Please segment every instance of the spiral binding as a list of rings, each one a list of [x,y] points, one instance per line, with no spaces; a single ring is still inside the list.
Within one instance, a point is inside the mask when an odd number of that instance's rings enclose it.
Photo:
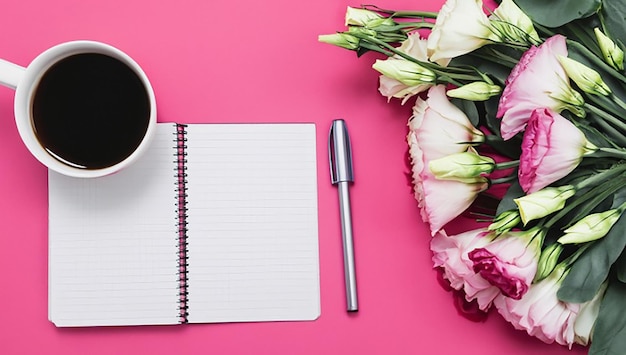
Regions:
[[[188,265],[187,246],[187,181],[187,157],[187,148],[186,125],[180,124],[176,125],[175,139],[176,147],[175,159],[176,196],[177,221],[178,237],[178,275],[179,311],[180,323],[188,323],[188,282],[187,269]]]

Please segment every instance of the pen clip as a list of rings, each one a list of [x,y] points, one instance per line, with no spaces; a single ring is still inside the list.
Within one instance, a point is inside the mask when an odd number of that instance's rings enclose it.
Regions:
[[[343,181],[354,182],[352,161],[352,157],[350,139],[348,133],[347,127],[343,119],[335,119],[332,124],[329,133],[329,139],[328,143],[331,183],[335,184]]]

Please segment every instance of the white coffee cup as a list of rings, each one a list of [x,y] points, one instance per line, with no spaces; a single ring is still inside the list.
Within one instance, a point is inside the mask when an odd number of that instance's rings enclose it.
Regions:
[[[65,175],[85,178],[105,176],[116,172],[130,165],[147,150],[156,127],[156,109],[155,96],[151,85],[145,73],[135,61],[126,54],[118,49],[107,44],[91,41],[73,41],[57,45],[45,51],[35,58],[26,68],[0,59],[0,84],[15,89],[14,112],[17,127],[21,138],[28,149],[36,159],[50,169]],[[141,117],[146,123],[146,130],[135,149],[127,156],[109,166],[103,166],[95,168],[86,168],[65,160],[42,145],[36,130],[33,115],[33,103],[43,77],[54,65],[67,58],[82,54],[96,54],[108,56],[122,63],[135,74],[145,89],[146,104],[143,106],[149,106],[149,117]]]

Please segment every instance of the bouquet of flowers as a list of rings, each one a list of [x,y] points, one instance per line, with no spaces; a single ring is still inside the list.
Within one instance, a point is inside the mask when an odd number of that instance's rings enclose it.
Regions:
[[[626,80],[624,58],[626,3],[619,0],[554,0],[548,5],[536,0],[502,0],[490,10],[479,0],[447,0],[439,12],[397,11],[370,6],[346,9],[346,31],[320,36],[318,40],[354,51],[360,56],[371,50],[384,55],[372,65],[380,74],[379,92],[390,99],[414,103],[412,116],[408,119],[408,145],[414,190],[423,220],[430,226],[434,267],[440,268],[447,283],[484,313],[493,308],[516,328],[549,343],[555,342],[570,347],[575,343],[589,345],[589,354],[622,354],[626,346],[626,134]],[[475,216],[478,228],[455,235],[446,235],[445,226],[462,214]]]

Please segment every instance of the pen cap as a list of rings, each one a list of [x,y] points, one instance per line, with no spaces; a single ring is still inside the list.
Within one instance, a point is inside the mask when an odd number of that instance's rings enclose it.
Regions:
[[[350,141],[346,124],[343,119],[337,119],[332,122],[329,134],[329,156],[331,180],[332,184],[335,184],[339,182],[353,182],[354,180],[352,162],[352,157]]]

